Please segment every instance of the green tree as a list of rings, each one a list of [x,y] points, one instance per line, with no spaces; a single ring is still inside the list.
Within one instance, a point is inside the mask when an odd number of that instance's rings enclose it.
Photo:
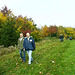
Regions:
[[[35,31],[31,32],[31,36],[33,36],[34,40],[37,41],[41,40],[41,35],[38,30],[33,30]]]
[[[17,44],[17,36],[15,26],[14,28],[15,20],[12,18],[8,17],[6,21],[5,25],[3,25],[2,32],[1,41],[2,39],[2,44],[6,47]]]

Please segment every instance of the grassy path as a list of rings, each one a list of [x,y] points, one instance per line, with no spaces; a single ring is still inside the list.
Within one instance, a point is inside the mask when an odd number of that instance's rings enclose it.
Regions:
[[[65,40],[65,41],[61,43],[58,39],[54,38],[50,39],[49,39],[41,41],[36,43],[36,49],[33,53],[34,62],[32,62],[32,63],[29,67],[28,62],[28,57],[26,53],[26,62],[24,63],[21,62],[21,58],[20,57],[19,52],[18,50],[14,52],[0,56],[0,75],[75,75],[75,40],[69,41],[70,40]],[[56,63],[52,63],[53,60]]]

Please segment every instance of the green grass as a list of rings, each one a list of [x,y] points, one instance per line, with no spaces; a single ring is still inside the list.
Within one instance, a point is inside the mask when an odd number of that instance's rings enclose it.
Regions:
[[[65,40],[65,41],[61,43],[58,39],[54,38],[48,39],[50,38],[48,38],[44,40],[36,43],[36,50],[34,51],[32,57],[33,55],[34,60],[30,66],[28,64],[28,57],[26,53],[26,62],[24,63],[21,62],[21,59],[19,54],[19,50],[17,50],[14,52],[0,56],[0,75],[75,75],[75,40],[69,41],[71,40]],[[52,63],[53,60],[56,63]]]

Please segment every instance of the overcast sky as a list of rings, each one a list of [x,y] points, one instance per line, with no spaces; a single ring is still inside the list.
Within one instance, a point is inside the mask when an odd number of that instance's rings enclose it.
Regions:
[[[47,26],[52,25],[57,25],[57,26],[61,25],[67,27],[75,27],[75,0],[0,0],[0,9],[6,5],[9,9],[11,9],[16,16],[20,15],[25,16],[29,17],[27,18],[31,17],[37,25],[37,27],[40,27],[45,25],[46,23]]]

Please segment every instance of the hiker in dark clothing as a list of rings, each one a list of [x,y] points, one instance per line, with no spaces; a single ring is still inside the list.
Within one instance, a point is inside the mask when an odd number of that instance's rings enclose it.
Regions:
[[[59,38],[61,42],[63,42],[63,38],[64,38],[63,34],[60,34]]]
[[[28,64],[30,65],[33,60],[32,55],[32,51],[36,50],[35,49],[35,42],[33,38],[29,36],[31,35],[28,33],[25,35],[27,36],[24,40],[23,45],[23,49],[26,50],[29,57],[29,61]]]
[[[72,40],[72,37],[70,35],[69,39]]]

